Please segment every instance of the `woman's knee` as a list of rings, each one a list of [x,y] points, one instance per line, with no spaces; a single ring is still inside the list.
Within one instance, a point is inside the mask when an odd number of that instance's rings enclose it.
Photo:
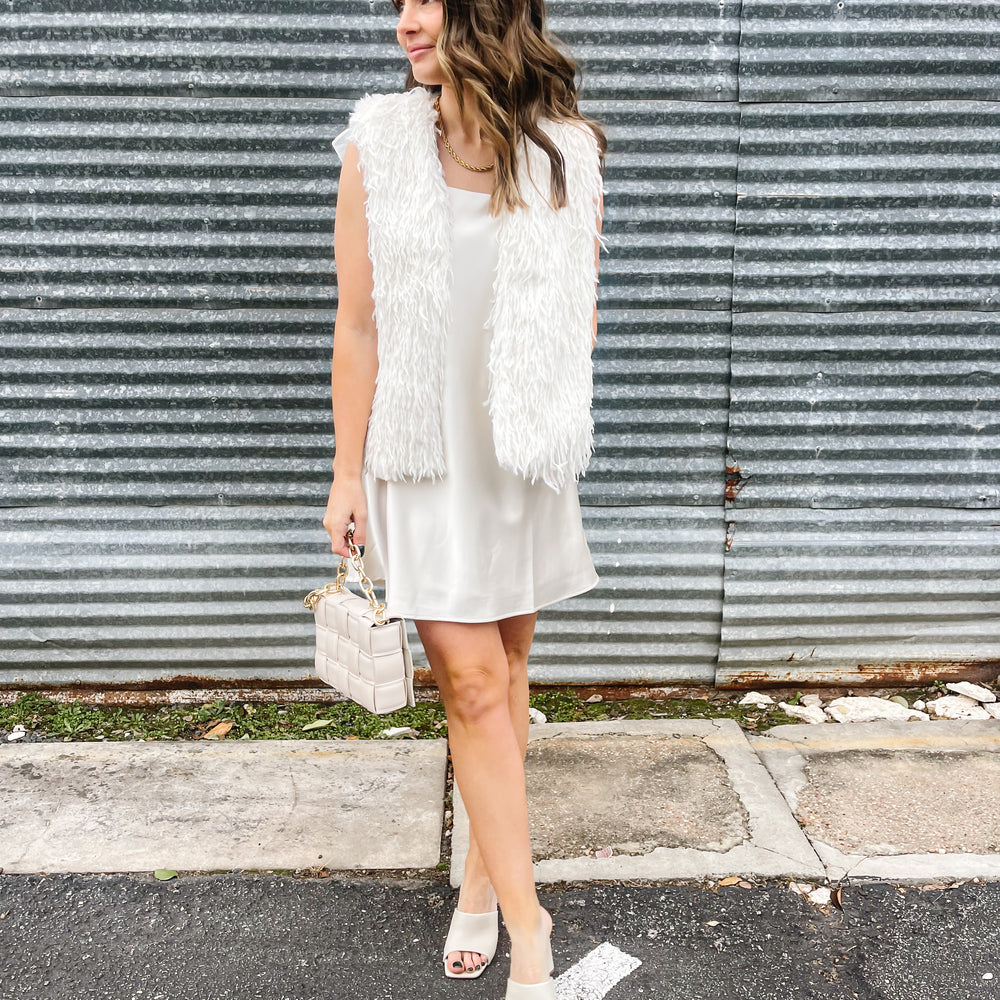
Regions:
[[[417,628],[441,694],[449,713],[471,722],[501,705],[506,705],[509,682],[508,665],[496,626],[486,623],[463,625],[456,623],[430,623],[416,622]]]
[[[448,709],[458,718],[467,722],[475,722],[500,709],[506,710],[509,683],[506,669],[500,670],[493,666],[464,664],[459,667],[449,670],[447,682],[448,690]]]

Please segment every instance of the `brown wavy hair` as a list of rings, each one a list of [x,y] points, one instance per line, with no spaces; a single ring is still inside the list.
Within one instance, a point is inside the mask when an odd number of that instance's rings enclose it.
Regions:
[[[578,107],[577,62],[559,47],[565,44],[546,28],[546,0],[443,0],[443,25],[435,46],[439,64],[464,114],[464,85],[468,83],[477,99],[483,139],[488,140],[496,150],[496,181],[489,208],[496,215],[502,205],[512,209],[526,206],[518,184],[516,146],[519,136],[526,137],[547,153],[551,166],[550,201],[556,209],[567,205],[565,167],[560,149],[538,125],[540,118],[584,123],[592,129],[598,144],[602,177],[608,140],[599,122],[582,114]],[[415,79],[411,67],[406,75],[405,90],[424,85]],[[434,95],[442,89],[438,84],[425,86]],[[398,14],[403,0],[390,0]]]

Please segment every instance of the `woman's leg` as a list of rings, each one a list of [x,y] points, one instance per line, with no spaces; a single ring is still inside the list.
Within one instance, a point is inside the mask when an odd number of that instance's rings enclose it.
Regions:
[[[482,858],[498,898],[513,945],[511,975],[520,982],[542,981],[548,971],[543,960],[544,933],[550,922],[537,901],[531,857],[522,750],[510,712],[510,670],[499,623],[414,622],[445,705],[455,775]],[[523,700],[525,720],[527,724],[527,705]]]
[[[508,665],[508,707],[522,759],[526,753],[529,732],[527,663],[537,619],[537,611],[504,619],[497,622]],[[495,905],[495,896],[478,843],[470,827],[469,848],[466,856],[457,909],[473,913],[486,912]],[[478,953],[456,951],[445,957],[448,963],[460,962],[455,968],[473,969],[486,958]]]
[[[528,714],[529,694],[527,663],[537,619],[537,612],[506,618],[497,622],[508,665],[508,707],[523,761],[526,753],[529,731],[529,718]],[[470,832],[470,841],[461,888],[463,892],[468,888],[468,896],[460,895],[460,906],[469,912],[483,912],[492,905],[488,876],[475,836]]]

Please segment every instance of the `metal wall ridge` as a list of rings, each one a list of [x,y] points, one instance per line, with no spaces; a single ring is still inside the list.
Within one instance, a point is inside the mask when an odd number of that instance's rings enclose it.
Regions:
[[[329,370],[334,311],[313,309],[100,309],[0,310],[0,346],[12,368],[0,389],[0,416],[8,429],[0,453],[0,498],[6,504],[65,503],[208,503],[313,502],[323,488],[333,450],[329,398]],[[649,324],[637,324],[635,310],[603,320],[597,353],[593,411],[596,428],[595,454],[579,489],[584,504],[669,503],[719,504],[724,474],[729,338],[728,314],[694,310],[651,310]]]
[[[764,508],[727,510],[729,547],[725,564],[723,618],[717,684],[727,687],[795,684],[920,683],[936,673],[953,677],[1000,668],[1000,530],[994,512],[908,507],[841,510]]]
[[[953,3],[948,0],[925,0],[904,4],[830,4],[808,0],[790,5],[769,0],[742,0],[741,13],[739,88],[741,100],[749,102],[808,100],[818,103],[893,99],[934,100],[974,98],[996,100],[1000,94],[1000,73],[997,68],[995,36],[1000,24],[1000,11],[993,0]]]
[[[5,510],[0,536],[0,605],[5,624],[0,686],[64,682],[165,684],[235,677],[278,683],[312,677],[313,624],[300,602],[306,592],[332,578],[337,563],[321,524],[322,506],[267,504],[233,507],[198,505],[155,506],[30,507]],[[721,507],[687,511],[666,506],[643,509],[584,507],[584,521],[601,581],[594,591],[547,608],[540,620],[531,660],[531,678],[538,683],[583,683],[608,671],[638,684],[712,678],[719,631],[722,521]],[[410,635],[418,665],[426,665],[412,622]]]
[[[882,310],[863,313],[808,314],[757,312],[734,315],[731,363],[731,398],[728,444],[734,507],[898,506],[1000,507],[1000,480],[996,473],[1000,454],[1000,329],[992,313],[939,310],[916,314]]]
[[[231,0],[225,3],[191,0],[181,3],[141,0],[120,11],[104,0],[76,4],[70,13],[48,0],[32,0],[29,8],[7,12],[6,63],[0,67],[0,93],[17,96],[65,93],[144,94],[222,96],[348,97],[358,91],[360,77],[370,90],[401,89],[409,65],[394,38],[395,15],[387,0],[373,6],[365,0],[332,0],[322,5],[285,0]],[[727,0],[700,5],[674,0],[632,0],[616,7],[594,0],[550,0],[548,26],[583,64],[587,97],[733,99],[736,94],[736,46],[739,30],[739,1]],[[674,31],[663,32],[664,17],[672,19]]]
[[[1000,230],[995,223],[1000,212],[1000,157],[990,154],[1000,136],[1000,102],[875,101],[829,105],[745,105],[742,109],[734,255],[733,309],[738,313],[772,310],[823,312],[856,312],[890,308],[902,311],[942,309],[997,311],[1000,307]]]

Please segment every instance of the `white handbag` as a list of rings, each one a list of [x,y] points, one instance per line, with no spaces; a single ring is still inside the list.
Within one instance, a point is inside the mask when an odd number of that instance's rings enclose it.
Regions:
[[[316,631],[315,670],[322,680],[373,713],[381,715],[415,705],[412,659],[408,645],[405,619],[385,616],[385,605],[376,600],[373,586],[364,569],[360,548],[353,542],[354,522],[348,526],[347,540],[351,561],[357,572],[365,597],[357,595],[346,587],[347,565],[343,556],[338,567],[336,580],[310,592],[302,603],[314,612]]]

